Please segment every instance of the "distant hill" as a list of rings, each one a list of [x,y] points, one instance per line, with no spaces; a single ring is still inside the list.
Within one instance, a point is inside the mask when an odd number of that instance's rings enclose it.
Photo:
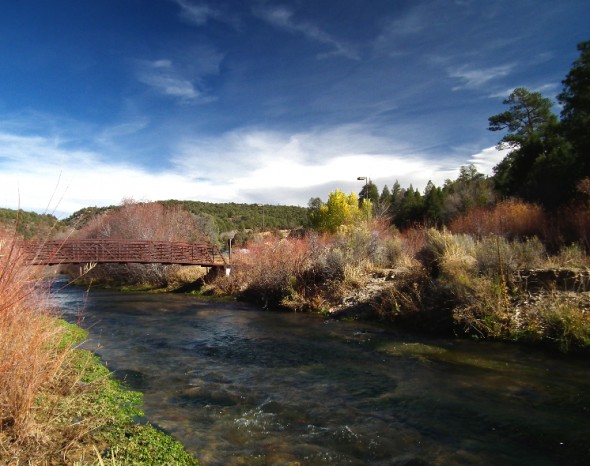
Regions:
[[[62,220],[62,223],[67,226],[76,229],[80,229],[90,220],[95,217],[118,209],[120,206],[109,206],[107,207],[88,207],[78,210],[68,217]]]
[[[55,216],[48,214],[39,214],[32,212],[4,208],[0,208],[0,229],[12,234],[16,229],[16,234],[26,239],[55,237],[57,234],[65,232],[65,227]]]
[[[246,230],[262,231],[286,229],[293,229],[306,226],[307,222],[307,208],[295,206],[267,205],[227,203],[214,203],[194,201],[165,200],[167,201],[158,201],[165,205],[179,205],[184,207],[192,213],[198,216],[212,221],[220,232],[235,230],[241,231]],[[65,225],[79,229],[95,216],[100,215],[119,208],[118,206],[110,206],[106,207],[88,207],[77,211],[62,221]]]
[[[293,229],[305,226],[307,222],[307,208],[295,206],[267,205],[227,203],[212,203],[196,201],[181,201],[170,200],[161,202],[170,205],[183,205],[191,212],[199,216],[209,216],[214,220],[220,231],[239,230],[249,229],[259,231],[286,229]]]

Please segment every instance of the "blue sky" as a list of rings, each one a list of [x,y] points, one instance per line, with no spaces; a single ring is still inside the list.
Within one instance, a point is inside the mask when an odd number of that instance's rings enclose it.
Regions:
[[[501,102],[515,87],[524,86],[554,100],[577,54],[576,43],[590,39],[590,10],[586,0],[162,0],[22,0],[2,3],[0,17],[0,206],[67,215],[82,207],[118,204],[125,198],[140,200],[177,199],[209,201],[306,205],[311,196],[325,199],[334,188],[359,192],[358,176],[369,176],[380,188],[397,180],[404,186],[423,188],[429,179],[438,185],[457,176],[459,167],[473,162],[485,174],[502,158],[493,148],[502,135],[487,131],[487,118],[504,110]]]

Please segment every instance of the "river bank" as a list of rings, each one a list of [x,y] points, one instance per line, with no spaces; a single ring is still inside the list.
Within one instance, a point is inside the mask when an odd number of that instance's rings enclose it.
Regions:
[[[112,373],[92,351],[73,348],[65,364],[71,370],[72,390],[58,394],[52,402],[56,405],[53,409],[60,412],[59,422],[50,418],[44,427],[46,434],[51,431],[51,437],[61,438],[61,445],[55,445],[53,449],[47,449],[43,454],[42,462],[55,462],[67,464],[112,465],[128,464],[145,465],[161,464],[170,465],[198,466],[198,461],[176,440],[161,430],[145,421],[144,414],[141,409],[143,394],[130,388],[114,378]],[[86,331],[77,326],[60,320],[58,324],[67,328],[66,338],[74,338],[79,343],[85,341],[88,335]],[[20,461],[27,458],[18,457]]]
[[[377,320],[398,327],[431,335],[465,337],[482,340],[501,340],[549,347],[562,352],[586,352],[590,349],[589,260],[576,244],[550,255],[536,238],[510,241],[498,236],[479,238],[430,229],[404,236],[387,234],[381,240],[370,232],[359,230],[342,233],[334,238],[266,241],[249,249],[246,254],[235,253],[231,275],[219,277],[204,287],[204,293],[228,295],[254,303],[268,309],[279,308],[300,312],[310,312],[335,317]]]
[[[143,394],[132,390],[115,379],[109,369],[89,350],[76,349],[76,345],[86,339],[88,333],[79,327],[56,318],[50,318],[53,326],[63,332],[60,344],[70,348],[61,363],[59,372],[38,390],[25,425],[24,419],[11,421],[3,412],[3,424],[0,430],[0,464],[17,464],[26,462],[32,464],[118,465],[124,464],[151,465],[155,464],[172,465],[198,466],[198,461],[176,440],[164,432],[143,420],[144,415],[141,409]]]
[[[141,394],[127,389],[112,377],[110,372],[92,352],[79,349],[79,344],[87,338],[87,332],[78,326],[60,319],[62,311],[53,301],[53,294],[42,270],[24,263],[14,239],[0,236],[0,388],[0,464],[62,464],[83,465],[154,464],[195,465],[199,463],[176,440],[147,423],[141,421]]]

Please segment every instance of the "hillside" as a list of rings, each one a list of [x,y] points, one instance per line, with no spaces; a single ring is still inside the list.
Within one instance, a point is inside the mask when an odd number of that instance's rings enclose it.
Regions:
[[[307,225],[307,208],[295,206],[266,205],[227,203],[214,203],[194,201],[165,200],[167,201],[158,201],[165,205],[181,205],[194,214],[212,221],[219,232],[234,230],[253,230],[257,231],[266,230],[293,229]],[[108,207],[88,207],[75,212],[69,217],[63,220],[63,224],[79,229],[93,217],[120,208],[116,205]]]
[[[10,234],[16,231],[17,235],[27,239],[52,237],[64,230],[64,226],[55,216],[48,214],[39,214],[32,212],[28,212],[21,210],[16,210],[4,208],[0,208],[0,228]]]

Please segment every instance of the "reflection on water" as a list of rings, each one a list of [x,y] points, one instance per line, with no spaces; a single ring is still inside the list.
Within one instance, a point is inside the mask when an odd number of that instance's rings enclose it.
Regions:
[[[237,304],[203,302],[188,296],[133,294],[93,291],[86,297],[81,289],[67,288],[57,292],[56,298],[70,320],[79,320],[91,332],[86,347],[98,353],[122,380],[145,393],[144,410],[149,420],[174,435],[206,465],[281,465],[285,464],[344,465],[590,464],[590,364],[585,360],[565,358],[518,346],[461,341],[416,339],[368,324],[326,321],[312,316],[261,311]]]

